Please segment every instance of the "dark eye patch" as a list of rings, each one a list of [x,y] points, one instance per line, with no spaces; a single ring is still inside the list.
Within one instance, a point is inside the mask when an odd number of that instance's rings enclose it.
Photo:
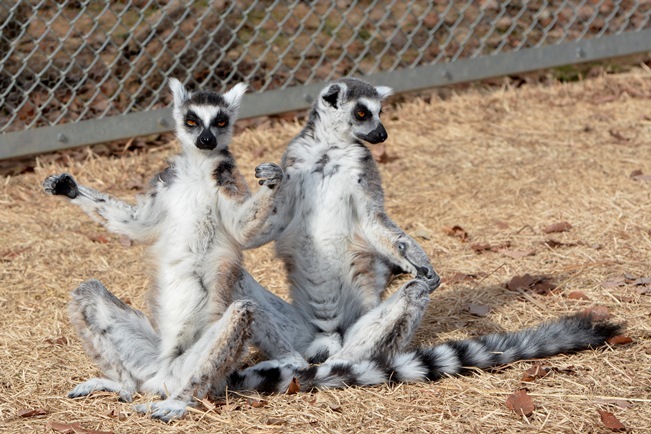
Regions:
[[[202,125],[201,124],[201,122],[198,116],[191,110],[190,110],[186,113],[185,120],[185,126],[191,128]]]
[[[211,125],[214,127],[220,128],[224,128],[228,127],[229,123],[229,118],[226,114],[222,113],[219,113],[213,120]]]
[[[354,115],[355,117],[358,121],[365,121],[372,118],[372,116],[369,110],[364,106],[360,104],[359,104],[355,107],[354,111]]]

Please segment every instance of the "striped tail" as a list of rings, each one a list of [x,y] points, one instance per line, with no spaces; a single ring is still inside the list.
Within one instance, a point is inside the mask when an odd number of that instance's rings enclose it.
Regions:
[[[356,385],[372,385],[394,382],[413,382],[434,381],[444,376],[462,374],[474,368],[490,368],[520,360],[547,357],[562,353],[569,353],[604,345],[608,339],[621,333],[621,325],[596,320],[589,316],[577,314],[514,332],[493,334],[471,339],[447,342],[435,346],[398,354],[386,360],[372,360],[353,363],[341,360],[329,360],[320,365],[297,370],[278,366],[253,367],[230,375],[229,388],[236,390],[254,390],[264,393],[285,393],[294,377],[298,382],[301,391],[308,391],[317,388],[339,388]]]

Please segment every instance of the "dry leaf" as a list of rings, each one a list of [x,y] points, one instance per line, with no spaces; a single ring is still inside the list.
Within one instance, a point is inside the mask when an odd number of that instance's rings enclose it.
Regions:
[[[619,140],[624,141],[628,141],[629,139],[624,136],[621,132],[615,129],[610,129],[609,132],[611,136]]]
[[[610,288],[614,288],[626,285],[625,278],[622,274],[621,276],[614,277],[607,280],[601,283],[602,287],[609,289]]]
[[[471,314],[476,316],[483,317],[487,316],[491,309],[490,306],[486,305],[478,304],[474,303],[470,303],[465,306],[465,310],[466,310]]]
[[[551,281],[551,277],[543,275],[533,276],[526,274],[522,276],[514,276],[506,285],[509,290],[531,290],[536,293],[542,295],[547,295],[551,294],[551,290],[555,289],[556,285]]]
[[[535,406],[531,398],[527,394],[525,389],[521,389],[509,396],[506,401],[506,406],[513,411],[518,415],[523,416],[530,416],[534,412]]]
[[[607,343],[614,346],[617,345],[621,345],[628,344],[633,342],[633,340],[630,336],[617,335],[607,340]]]
[[[560,222],[552,224],[548,226],[543,229],[543,232],[547,234],[552,233],[557,233],[569,231],[572,227],[572,226],[569,222],[563,221],[564,222]]]
[[[564,243],[553,239],[549,239],[545,241],[544,240],[544,244],[553,249],[555,248],[562,247],[571,247],[576,246],[576,243]]]
[[[460,238],[462,242],[466,242],[468,240],[469,236],[467,232],[461,227],[457,225],[450,227],[445,227],[444,230],[447,235],[455,237]]]
[[[130,247],[133,245],[133,241],[128,237],[124,235],[121,235],[119,239],[119,243],[124,247]]]
[[[49,338],[45,340],[45,342],[50,344],[57,345],[67,345],[69,344],[69,340],[64,336],[60,336],[59,338],[53,339]]]
[[[78,423],[63,423],[52,421],[47,421],[46,427],[64,434],[114,434],[113,432],[107,431],[102,431],[87,429],[83,427]]]
[[[605,426],[613,431],[617,431],[626,430],[625,426],[611,413],[600,409],[598,409],[600,416],[602,422]]]
[[[500,229],[507,229],[509,228],[509,224],[503,221],[498,221],[500,220],[496,221],[495,220],[495,225]]]
[[[651,285],[646,285],[648,286],[644,286],[637,288],[636,287],[636,292],[640,295],[642,295],[651,294]]]
[[[27,418],[46,415],[48,412],[46,409],[42,408],[38,408],[34,409],[22,409],[17,412],[17,416],[23,418]]]
[[[630,174],[630,178],[636,181],[651,181],[651,175],[646,175],[640,170],[635,170]]]
[[[247,400],[247,404],[252,407],[254,408],[258,408],[265,407],[268,403],[268,401],[264,400],[259,400],[250,398],[248,399]]]
[[[574,292],[570,292],[567,296],[568,299],[583,300],[590,300],[590,298],[584,293],[580,291],[572,291]]]
[[[622,399],[606,399],[598,398],[594,401],[599,404],[617,406],[624,409],[632,408],[633,406],[634,405],[630,402],[626,400]]]
[[[107,244],[110,242],[106,237],[105,235],[101,234],[97,235],[88,235],[88,238],[92,241],[98,243]]]
[[[640,278],[636,279],[632,282],[630,283],[633,285],[647,285],[651,284],[651,277],[642,277],[644,278]]]
[[[585,309],[582,313],[583,316],[589,316],[595,321],[599,321],[606,320],[610,318],[610,313],[607,307],[598,305]]]
[[[481,253],[485,251],[490,251],[492,248],[490,244],[473,244],[469,247],[477,253]]]
[[[529,256],[533,256],[536,252],[533,250],[519,250],[503,249],[499,249],[498,252],[506,256],[510,257],[514,259],[520,259]]]
[[[478,278],[478,275],[474,274],[468,274],[457,272],[452,277],[447,279],[443,279],[444,282],[448,284],[452,284],[462,282],[470,281],[474,280]]]
[[[295,394],[299,392],[300,390],[300,385],[297,378],[293,377],[289,385],[286,393],[289,394]]]
[[[531,285],[533,285],[537,280],[537,278],[528,274],[520,276],[514,276],[507,284],[507,288],[511,290],[525,289],[529,289]]]
[[[522,376],[521,381],[526,382],[530,382],[536,380],[534,379],[542,378],[548,375],[551,371],[551,367],[547,366],[538,363],[533,366],[525,371]]]

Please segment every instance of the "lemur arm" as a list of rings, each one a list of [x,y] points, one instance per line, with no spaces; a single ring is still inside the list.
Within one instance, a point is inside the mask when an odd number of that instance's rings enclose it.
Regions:
[[[127,203],[94,189],[77,184],[71,175],[65,173],[58,175],[52,175],[45,179],[43,185],[46,192],[53,195],[60,195],[68,197],[72,203],[82,208],[89,216],[103,225],[110,231],[118,234],[125,235],[138,242],[151,242],[156,236],[162,217],[162,213],[156,209],[154,195],[148,195],[140,199],[136,206]]]
[[[271,163],[264,163],[256,167],[256,178],[260,178],[261,187],[255,194],[250,195],[243,177],[235,167],[231,168],[228,174],[222,172],[223,178],[220,199],[229,202],[230,206],[220,207],[225,225],[233,237],[245,248],[250,248],[264,243],[258,243],[258,236],[275,208],[274,199],[278,191],[278,185],[282,179],[283,172],[279,165]]]
[[[352,202],[364,233],[366,237],[375,248],[395,265],[415,276],[426,279],[433,291],[439,284],[440,280],[434,269],[428,256],[418,243],[389,218],[384,209],[384,200],[378,173],[372,170],[366,172],[367,176],[361,177],[360,188],[354,190]]]

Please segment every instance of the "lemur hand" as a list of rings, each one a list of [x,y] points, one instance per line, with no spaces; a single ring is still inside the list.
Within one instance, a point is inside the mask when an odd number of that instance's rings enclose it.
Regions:
[[[46,193],[54,195],[64,195],[71,199],[77,197],[79,191],[76,183],[73,177],[66,173],[56,175],[52,175],[46,178],[43,183],[43,186]]]
[[[256,167],[255,172],[255,177],[260,178],[259,183],[261,185],[265,185],[272,189],[273,189],[275,185],[279,184],[283,177],[283,171],[281,167],[274,163],[263,163]]]
[[[408,265],[408,267],[416,276],[416,278],[424,281],[428,286],[431,293],[440,286],[440,278],[431,264],[427,255],[413,240],[404,238],[396,243],[396,247],[399,253],[404,259]]]

